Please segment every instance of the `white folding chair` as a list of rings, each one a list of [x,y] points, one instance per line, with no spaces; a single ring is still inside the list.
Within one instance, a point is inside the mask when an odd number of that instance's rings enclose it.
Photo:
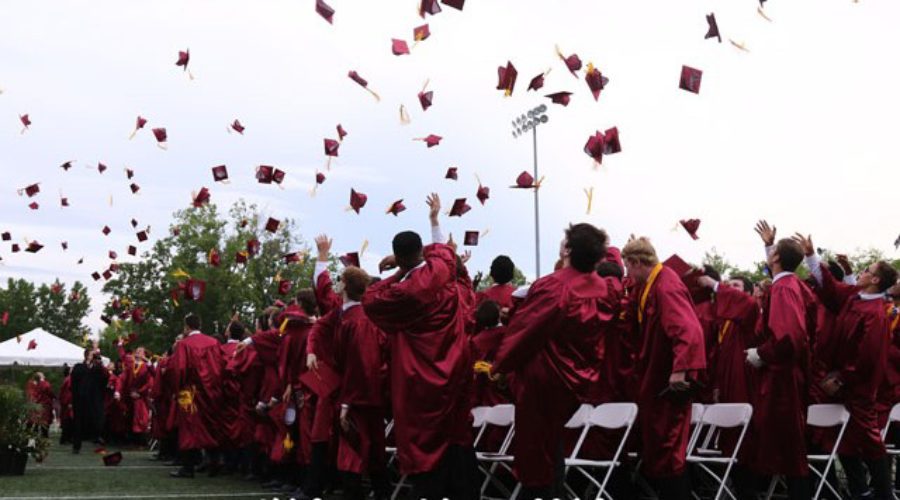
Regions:
[[[615,468],[620,465],[620,457],[634,424],[638,410],[637,405],[633,403],[606,403],[598,406],[592,410],[574,450],[571,456],[565,460],[566,472],[572,469],[580,473],[599,489],[595,499],[599,500],[604,498],[613,499],[606,489],[610,478]],[[597,427],[611,430],[618,429],[625,429],[614,454],[610,460],[593,460],[578,458],[582,445],[591,429]],[[588,470],[607,469],[602,481],[598,481]],[[570,491],[576,498],[579,496]],[[579,416],[577,412],[574,418]]]
[[[472,408],[471,413],[473,416],[473,428],[479,428],[483,427],[484,421],[485,416],[490,407],[486,406],[481,406]]]
[[[486,498],[485,493],[489,485],[493,484],[505,494],[505,498],[514,498],[518,491],[518,485],[512,493],[495,475],[498,468],[502,468],[511,473],[514,458],[507,453],[515,432],[515,407],[511,404],[501,404],[489,408],[484,415],[483,427],[479,433],[478,442],[489,427],[507,428],[507,432],[497,450],[478,451],[476,455],[479,470],[486,476],[480,490],[482,498]]]
[[[823,487],[827,487],[837,498],[841,497],[836,488],[828,482],[827,476],[834,463],[835,458],[851,415],[842,404],[815,404],[808,407],[807,426],[823,428],[841,427],[832,449],[828,455],[807,455],[810,470],[818,477],[818,485],[813,500],[819,500]],[[815,467],[813,463],[825,463],[824,469],[820,470]]]
[[[704,411],[705,411],[705,406],[700,403],[693,403],[691,411],[691,426],[692,430],[690,435],[687,449],[692,449],[700,436],[702,428],[701,424]]]
[[[889,414],[888,420],[882,432],[882,439],[885,443],[889,453],[893,455],[900,455],[900,451],[893,445],[888,445],[886,441],[891,426],[896,423],[900,423],[900,403],[893,406]]]
[[[698,426],[707,429],[707,440],[705,440],[702,448],[698,447],[699,439],[695,440],[692,446],[688,447],[687,462],[693,464],[714,478],[719,484],[714,500],[718,500],[724,491],[731,499],[736,499],[726,484],[732,468],[737,461],[737,457],[752,417],[753,409],[750,404],[735,403],[737,404],[717,404],[706,406]],[[722,456],[721,450],[711,448],[711,437],[718,429],[732,429],[740,427],[741,431],[738,440],[730,457]],[[725,465],[725,472],[720,476],[711,469],[710,464],[720,464]]]

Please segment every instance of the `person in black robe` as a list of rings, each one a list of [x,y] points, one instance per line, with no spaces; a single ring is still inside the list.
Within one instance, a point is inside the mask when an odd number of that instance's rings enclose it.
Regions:
[[[76,364],[73,368],[71,374],[71,385],[74,417],[72,443],[73,441],[73,453],[80,453],[81,443],[85,439],[98,440],[103,427],[104,415],[104,392],[107,385],[108,375],[106,368],[102,365],[102,358],[99,351],[88,347],[84,352],[84,362]]]

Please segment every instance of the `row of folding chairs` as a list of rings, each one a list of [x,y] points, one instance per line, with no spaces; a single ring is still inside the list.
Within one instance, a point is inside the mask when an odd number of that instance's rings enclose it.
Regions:
[[[597,489],[596,500],[613,499],[608,490],[610,478],[625,456],[624,448],[634,426],[638,410],[635,403],[608,403],[595,406],[582,404],[566,424],[566,429],[581,430],[573,450],[565,460],[565,478],[572,471],[583,477]],[[693,404],[691,415],[692,430],[687,449],[687,462],[715,481],[715,500],[723,498],[737,499],[728,481],[741,449],[753,415],[751,404]],[[472,410],[473,426],[476,431],[475,445],[477,449],[491,428],[506,429],[496,449],[477,452],[478,468],[485,477],[481,486],[481,498],[490,499],[487,495],[490,488],[504,496],[494,498],[515,499],[521,490],[521,483],[511,484],[514,456],[509,452],[515,433],[515,407],[509,403],[490,407],[477,407]],[[814,500],[818,500],[825,488],[839,498],[838,486],[828,480],[851,415],[842,404],[816,404],[808,407],[807,427],[830,428],[839,430],[833,446],[827,453],[807,455],[809,467],[815,481]],[[591,429],[622,430],[621,436],[612,458],[605,460],[588,459],[580,456],[585,441]],[[735,429],[738,437],[730,454],[723,453],[719,443],[722,430]],[[900,424],[900,404],[893,407],[887,424],[881,436],[886,439],[891,425]],[[771,500],[779,483],[777,478],[772,479],[766,498]],[[402,476],[395,487],[392,499],[396,499],[407,479]],[[888,454],[900,456],[900,448],[888,444]],[[396,448],[388,447],[388,452],[391,462],[396,461]],[[567,483],[566,488],[573,497],[579,497]],[[391,421],[386,430],[389,435],[394,425]],[[601,478],[597,471],[605,471]]]

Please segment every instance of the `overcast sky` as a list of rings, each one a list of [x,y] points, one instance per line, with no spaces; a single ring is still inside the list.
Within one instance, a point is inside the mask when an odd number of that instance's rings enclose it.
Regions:
[[[541,103],[550,105],[550,123],[539,130],[543,271],[551,269],[564,225],[584,220],[605,228],[620,246],[631,232],[650,236],[663,257],[675,252],[696,263],[711,246],[742,266],[762,258],[753,223],[767,217],[786,235],[797,229],[813,233],[817,245],[840,250],[874,246],[896,257],[896,137],[900,107],[897,24],[900,20],[900,3],[888,0],[769,0],[764,20],[755,1],[469,0],[462,12],[445,6],[438,16],[419,19],[415,0],[383,2],[331,0],[336,12],[332,26],[314,12],[314,1],[76,1],[3,2],[0,29],[0,231],[12,231],[15,243],[36,239],[47,246],[40,254],[10,253],[9,242],[0,245],[0,277],[86,282],[95,300],[90,324],[96,327],[103,298],[89,274],[107,267],[109,249],[126,261],[125,248],[136,241],[129,220],[153,226],[153,238],[164,234],[172,212],[189,204],[191,192],[209,186],[213,200],[223,208],[240,198],[259,204],[268,216],[296,219],[306,241],[322,231],[334,236],[336,252],[356,251],[365,239],[371,244],[362,264],[372,272],[396,231],[413,228],[427,235],[425,195],[435,189],[449,206],[455,197],[467,197],[473,210],[461,218],[444,219],[445,232],[490,231],[474,251],[472,270],[486,269],[494,255],[507,252],[529,276],[534,270],[532,199],[530,192],[508,189],[522,170],[531,170],[531,140],[512,138],[510,119]],[[611,81],[595,103],[581,75],[575,79],[556,56],[554,45],[598,66]],[[598,167],[581,151],[590,133],[617,125],[623,149]],[[349,132],[316,198],[308,196],[316,170],[325,167],[322,139],[334,136],[338,122]],[[432,36],[401,58],[391,54],[391,37],[411,41],[413,27],[429,22]],[[258,164],[275,165],[288,173],[283,189],[257,184],[252,175]],[[511,98],[497,90],[497,67],[510,60],[519,69],[519,81]],[[677,88],[682,64],[704,71],[699,96]],[[360,215],[346,211],[351,187],[369,195],[369,202]],[[682,217],[702,219],[698,242],[674,227]],[[704,40],[708,12],[715,12],[724,41]],[[380,103],[346,77],[356,69],[382,97]],[[428,79],[435,105],[423,113],[415,96]],[[190,48],[192,81],[174,64],[179,50]],[[543,95],[563,90],[575,93],[568,108],[552,104]],[[213,184],[210,167],[227,164],[232,183]],[[169,150],[156,148],[150,127],[168,128]],[[525,92],[530,78],[552,67],[541,92]],[[484,208],[475,198],[477,174],[492,193]],[[17,195],[16,190],[40,181],[42,192],[32,200]],[[150,121],[132,142],[127,138],[139,113]],[[396,218],[383,211],[401,197],[409,209]],[[430,133],[445,137],[437,148],[412,140]],[[123,169],[134,168],[140,194],[132,195]],[[244,136],[225,132],[235,117],[247,127]],[[22,135],[18,116],[27,112],[34,124]],[[402,126],[397,108],[404,103],[413,121]],[[594,187],[593,213],[586,215],[587,187]],[[449,166],[459,167],[459,181],[443,180]],[[70,199],[71,208],[59,208],[60,192]],[[75,167],[66,174],[58,165],[75,159]],[[733,48],[728,39],[743,44],[749,52]],[[96,162],[110,167],[101,176]]]

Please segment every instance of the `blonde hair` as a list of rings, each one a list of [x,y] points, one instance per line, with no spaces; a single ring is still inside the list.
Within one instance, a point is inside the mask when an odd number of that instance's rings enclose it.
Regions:
[[[642,264],[652,266],[658,264],[659,260],[655,249],[647,237],[638,237],[630,240],[624,247],[621,252],[622,260],[627,261],[638,262]]]

